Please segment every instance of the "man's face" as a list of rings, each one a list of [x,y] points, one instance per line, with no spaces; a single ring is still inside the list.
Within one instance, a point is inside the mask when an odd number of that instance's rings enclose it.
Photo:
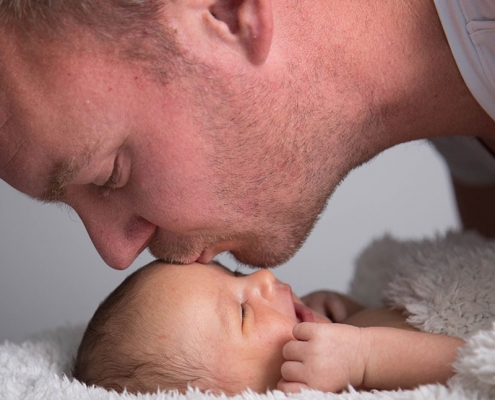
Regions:
[[[68,46],[55,43],[42,52],[18,53],[11,45],[4,59],[12,62],[0,64],[4,83],[0,99],[0,177],[17,189],[35,198],[66,203],[78,213],[99,253],[111,267],[125,269],[147,245],[154,255],[170,262],[187,263],[195,261],[208,262],[219,252],[231,251],[239,261],[260,266],[273,266],[288,259],[302,243],[322,208],[328,194],[314,192],[304,160],[317,164],[311,152],[294,140],[297,122],[291,121],[292,111],[276,103],[277,94],[259,84],[245,96],[246,86],[233,75],[224,81],[204,73],[190,77],[185,73],[164,86],[134,65],[118,61],[115,55],[87,46],[82,51],[74,51]]]
[[[211,264],[206,265],[194,264],[186,267],[174,265],[154,264],[152,273],[147,275],[146,283],[140,287],[142,303],[139,314],[150,318],[150,341],[154,344],[147,343],[147,347],[157,355],[163,352],[179,354],[193,365],[198,361],[207,373],[207,380],[216,387],[201,387],[202,390],[219,388],[230,393],[238,393],[248,388],[260,393],[275,388],[281,377],[280,369],[283,362],[282,348],[288,341],[293,340],[292,329],[300,321],[313,320],[311,311],[307,307],[295,305],[301,302],[292,292],[290,286],[277,280],[269,270],[263,270],[247,275],[233,273],[219,265]]]

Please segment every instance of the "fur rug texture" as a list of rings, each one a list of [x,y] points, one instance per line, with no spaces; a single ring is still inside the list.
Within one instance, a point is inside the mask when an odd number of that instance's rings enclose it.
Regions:
[[[467,343],[459,352],[455,365],[456,375],[445,385],[424,385],[414,390],[359,392],[352,389],[340,394],[307,391],[290,395],[277,391],[260,394],[246,392],[231,398],[238,400],[284,400],[288,399],[341,400],[378,400],[433,399],[460,400],[495,399],[495,294],[495,242],[486,240],[474,234],[449,233],[445,236],[421,241],[399,241],[387,236],[373,242],[358,258],[354,278],[350,286],[349,295],[358,301],[369,306],[389,305],[406,309],[409,315],[408,322],[424,331],[447,334],[465,339]],[[188,400],[226,399],[226,396],[216,396],[191,389],[186,393],[166,392],[144,395],[119,394],[81,384],[70,377],[70,365],[83,332],[84,326],[61,328],[38,335],[25,342],[17,344],[7,342],[0,346],[0,400],[40,399],[59,400],[125,400],[136,399],[159,400],[167,399]]]

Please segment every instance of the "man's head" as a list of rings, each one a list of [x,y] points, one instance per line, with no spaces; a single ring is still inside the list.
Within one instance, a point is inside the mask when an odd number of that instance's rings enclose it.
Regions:
[[[162,23],[164,2],[153,0],[86,0],[82,1],[72,0],[56,0],[48,2],[43,2],[28,0],[1,0],[0,5],[0,24],[11,34],[15,33],[24,39],[23,45],[38,45],[48,44],[50,39],[62,39],[74,43],[74,39],[83,31],[91,34],[93,39],[98,40],[101,44],[105,43],[124,59],[128,61],[146,63],[149,69],[164,79],[173,67],[173,61],[181,54],[171,31]],[[36,42],[42,38],[45,42]]]
[[[311,320],[312,313],[292,294],[289,286],[276,280],[270,271],[262,270],[249,275],[235,274],[217,264],[181,266],[155,262],[143,268],[128,278],[101,304],[89,324],[79,349],[74,368],[74,376],[83,382],[121,391],[125,388],[131,392],[150,392],[173,389],[184,391],[188,385],[202,389],[233,394],[249,388],[260,393],[275,388],[280,376],[280,368],[283,362],[282,346],[293,338],[292,329],[299,320]]]
[[[283,0],[189,0],[144,2],[152,12],[143,14],[151,23],[133,22],[132,7],[139,9],[141,2],[131,3],[131,8],[108,2],[131,12],[121,12],[119,22],[131,19],[129,31],[95,28],[96,22],[82,22],[84,16],[98,10],[99,3],[78,2],[73,12],[64,2],[48,2],[56,8],[25,14],[19,10],[7,17],[6,0],[1,1],[0,48],[0,178],[32,197],[66,203],[78,213],[103,259],[114,268],[125,269],[146,246],[159,258],[176,263],[209,262],[216,254],[229,250],[240,262],[260,266],[273,266],[288,260],[302,244],[335,187],[350,170],[387,147],[411,138],[410,132],[427,134],[413,123],[424,120],[418,110],[400,102],[409,83],[419,92],[416,64],[404,52],[416,56],[420,50],[401,46],[397,25],[408,29],[408,38],[423,32],[390,3],[303,1],[289,5]],[[40,35],[32,19],[47,14],[55,24],[59,14],[65,17],[55,33]],[[368,32],[377,31],[389,40],[376,41]],[[106,1],[102,1],[105,19],[113,15]],[[410,116],[406,124],[399,124],[405,112]],[[423,86],[430,91],[431,81]]]
[[[164,82],[150,71],[155,64],[128,56],[122,49],[134,31],[106,39],[105,33],[79,23],[78,17],[70,14],[56,35],[47,35],[41,39],[22,30],[22,20],[3,25],[2,40],[0,115],[0,177],[16,188],[33,197],[49,201],[61,201],[76,209],[97,249],[108,264],[116,268],[126,268],[147,245],[157,257],[178,263],[207,262],[220,252],[230,250],[241,262],[269,267],[287,260],[301,245],[321,211],[331,190],[344,174],[344,168],[327,169],[333,155],[317,141],[330,127],[323,110],[323,100],[314,94],[321,88],[305,91],[296,58],[290,63],[266,62],[268,55],[277,60],[279,49],[271,49],[272,29],[271,2],[246,0],[229,6],[222,2],[181,1],[164,3],[155,17],[164,25],[177,52]],[[143,26],[137,25],[138,38],[145,43]],[[340,147],[341,135],[334,139],[336,149]],[[303,72],[312,77],[317,71]]]

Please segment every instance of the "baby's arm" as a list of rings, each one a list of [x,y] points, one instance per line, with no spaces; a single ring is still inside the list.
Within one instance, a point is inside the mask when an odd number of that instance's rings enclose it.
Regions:
[[[460,339],[417,331],[406,323],[401,311],[384,309],[367,309],[356,313],[343,321],[346,324],[326,324],[304,323],[296,325],[293,333],[297,340],[287,343],[283,351],[286,361],[282,367],[282,379],[278,385],[279,389],[288,392],[309,388],[335,392],[345,389],[349,385],[360,388],[386,389],[411,388],[422,384],[438,382],[443,383],[453,375],[452,364],[458,349],[464,342]]]

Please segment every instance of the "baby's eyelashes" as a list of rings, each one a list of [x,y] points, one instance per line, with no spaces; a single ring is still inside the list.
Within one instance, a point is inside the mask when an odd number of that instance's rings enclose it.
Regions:
[[[241,306],[241,316],[243,323],[247,313],[247,307],[246,303],[242,303]]]

